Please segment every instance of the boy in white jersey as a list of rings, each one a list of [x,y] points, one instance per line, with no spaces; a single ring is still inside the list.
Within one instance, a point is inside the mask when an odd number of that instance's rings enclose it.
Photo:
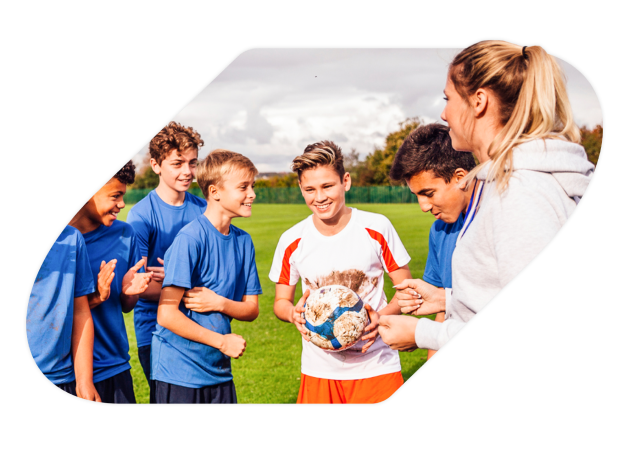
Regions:
[[[347,207],[345,203],[345,193],[351,187],[351,176],[344,170],[341,149],[329,140],[306,146],[303,154],[293,160],[292,170],[297,173],[302,194],[313,214],[285,232],[278,243],[269,277],[276,285],[274,312],[279,319],[294,324],[303,336],[301,383],[297,403],[377,403],[390,397],[403,383],[398,352],[390,349],[378,335],[377,328],[379,315],[401,314],[395,297],[388,305],[384,289],[383,273],[387,272],[394,284],[400,283],[410,275],[408,264],[410,258],[390,221],[384,216]],[[371,322],[366,329],[362,341],[341,352],[325,351],[310,343],[306,337],[305,320],[301,317],[304,303],[312,289],[334,284],[346,286],[356,292],[366,305]],[[301,277],[304,296],[294,305],[296,285]]]

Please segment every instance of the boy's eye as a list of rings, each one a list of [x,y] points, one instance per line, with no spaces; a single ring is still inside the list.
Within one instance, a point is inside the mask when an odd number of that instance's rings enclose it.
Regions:
[[[448,101],[448,97],[444,97],[443,99],[447,101]]]

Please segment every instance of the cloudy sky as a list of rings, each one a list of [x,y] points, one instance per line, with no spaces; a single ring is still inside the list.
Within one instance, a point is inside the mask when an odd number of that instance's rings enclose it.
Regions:
[[[240,55],[173,119],[198,130],[205,142],[199,157],[216,148],[223,148],[242,153],[251,158],[261,172],[289,171],[290,162],[308,144],[325,139],[333,140],[347,151],[354,147],[363,157],[377,146],[382,146],[388,133],[397,129],[399,122],[411,117],[419,117],[429,122],[437,122],[444,105],[443,94],[448,64],[460,49],[252,49]],[[602,114],[599,102],[589,82],[575,68],[560,60],[566,74],[569,94],[577,124],[591,127],[602,122]]]

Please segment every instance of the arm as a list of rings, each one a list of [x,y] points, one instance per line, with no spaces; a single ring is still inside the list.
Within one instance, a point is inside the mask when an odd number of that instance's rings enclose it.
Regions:
[[[234,334],[223,335],[209,330],[196,323],[185,315],[179,309],[179,305],[183,297],[185,289],[173,286],[168,286],[162,290],[162,294],[160,298],[157,315],[157,321],[161,326],[186,339],[207,345],[217,349],[229,357],[238,358],[244,353],[246,345],[245,341],[241,336]]]
[[[396,294],[386,307],[377,312],[373,311],[370,306],[365,305],[369,315],[370,323],[365,328],[362,340],[367,342],[362,349],[363,354],[374,344],[378,334],[379,319],[381,315],[399,315],[401,311]],[[389,274],[394,286],[406,279],[412,277],[408,265],[404,265],[396,270],[390,272]]]
[[[93,384],[93,350],[94,332],[93,321],[87,296],[81,296],[74,299],[73,318],[71,342],[72,342],[72,357],[76,380],[76,389],[77,397],[89,400],[100,402],[101,400]]]
[[[443,322],[445,318],[445,312],[439,312],[441,313],[437,313],[435,319],[436,322],[443,323]],[[430,349],[427,353],[427,360],[428,360],[438,351]]]
[[[241,301],[238,302],[219,295],[213,291],[205,287],[197,287],[185,292],[183,299],[186,308],[198,312],[205,312],[214,311],[219,312],[241,321],[252,321],[256,319],[259,313],[258,300],[258,295],[244,295]]]
[[[293,323],[297,329],[305,340],[309,341],[308,333],[305,327],[305,319],[302,318],[302,313],[306,311],[303,307],[311,291],[307,289],[296,305],[293,304],[296,287],[296,285],[291,286],[277,283],[276,286],[276,292],[274,306],[274,312],[277,318],[283,321]]]

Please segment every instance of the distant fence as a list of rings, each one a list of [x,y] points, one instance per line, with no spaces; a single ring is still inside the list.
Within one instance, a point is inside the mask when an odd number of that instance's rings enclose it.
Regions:
[[[406,186],[374,186],[362,187],[354,186],[346,194],[346,203],[413,203],[417,202],[416,197]],[[264,187],[255,189],[256,197],[255,203],[276,204],[300,204],[304,202],[299,188],[274,188]],[[135,204],[145,197],[152,190],[148,189],[137,189],[127,191],[124,197],[125,202],[131,204]],[[200,189],[191,189],[190,193],[198,196],[203,197],[202,193]]]

